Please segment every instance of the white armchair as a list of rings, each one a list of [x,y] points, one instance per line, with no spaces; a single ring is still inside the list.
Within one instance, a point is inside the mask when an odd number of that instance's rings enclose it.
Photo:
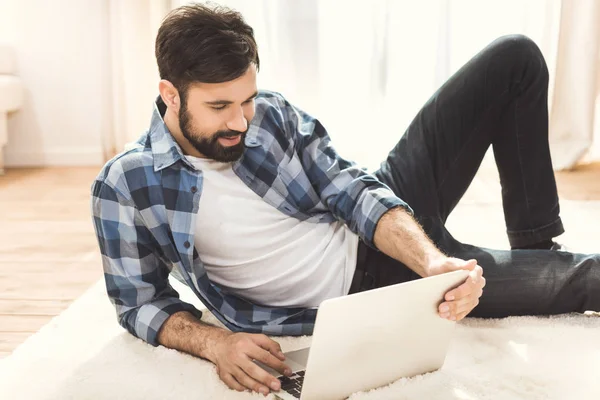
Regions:
[[[23,100],[23,89],[21,81],[18,77],[14,76],[15,68],[16,64],[14,51],[9,47],[5,45],[0,45],[0,174],[4,173],[4,146],[8,143],[7,120],[7,116],[9,112],[13,112],[17,110],[21,107]]]

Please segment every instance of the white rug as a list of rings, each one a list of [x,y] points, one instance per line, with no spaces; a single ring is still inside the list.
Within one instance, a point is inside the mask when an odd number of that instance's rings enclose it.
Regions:
[[[118,326],[113,309],[105,294],[104,285],[101,280],[66,310],[15,350],[13,354],[0,362],[0,399],[48,400],[53,399],[230,399],[265,398],[259,395],[230,391],[219,380],[211,363],[162,347],[154,348],[134,338]],[[501,320],[467,320],[459,324],[444,367],[439,371],[411,379],[402,379],[386,387],[366,393],[357,393],[350,399],[462,399],[600,399],[600,318],[576,315],[551,318],[520,317]],[[598,226],[590,226],[589,221],[598,221],[599,203],[569,204],[564,214],[573,221],[580,221],[587,228],[572,226],[571,238],[577,240],[574,247],[587,251],[596,246],[598,235],[589,235],[588,229],[599,230]],[[484,206],[458,210],[452,222],[458,227],[472,226],[473,221],[485,221],[496,230],[495,240],[504,240],[499,236],[494,204],[489,210]],[[285,351],[303,347],[311,342],[309,337],[296,338],[277,338]],[[200,303],[186,287],[174,282],[183,299],[200,307]],[[468,241],[470,233],[464,229],[455,236]],[[204,313],[208,321],[216,322],[209,313]]]

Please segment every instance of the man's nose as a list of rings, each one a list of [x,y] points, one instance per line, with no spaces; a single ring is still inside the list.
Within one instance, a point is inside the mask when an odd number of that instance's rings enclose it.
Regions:
[[[246,119],[242,110],[240,109],[236,114],[233,119],[228,122],[227,126],[229,130],[240,132],[244,132],[248,129],[248,124]]]

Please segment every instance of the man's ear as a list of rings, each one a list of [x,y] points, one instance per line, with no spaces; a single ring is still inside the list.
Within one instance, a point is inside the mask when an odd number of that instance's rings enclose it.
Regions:
[[[159,83],[159,92],[162,99],[166,106],[171,109],[178,114],[181,102],[179,92],[170,81],[162,79]]]

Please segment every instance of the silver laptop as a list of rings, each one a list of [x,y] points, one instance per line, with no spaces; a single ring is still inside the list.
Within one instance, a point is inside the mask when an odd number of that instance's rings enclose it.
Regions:
[[[260,366],[280,379],[283,388],[274,396],[282,400],[345,399],[353,393],[383,386],[404,377],[410,377],[440,369],[444,362],[455,323],[439,317],[438,308],[446,292],[462,284],[468,276],[468,272],[462,270],[323,301],[320,306],[310,347],[286,353],[286,364],[295,372],[291,377],[287,377],[257,362]]]

